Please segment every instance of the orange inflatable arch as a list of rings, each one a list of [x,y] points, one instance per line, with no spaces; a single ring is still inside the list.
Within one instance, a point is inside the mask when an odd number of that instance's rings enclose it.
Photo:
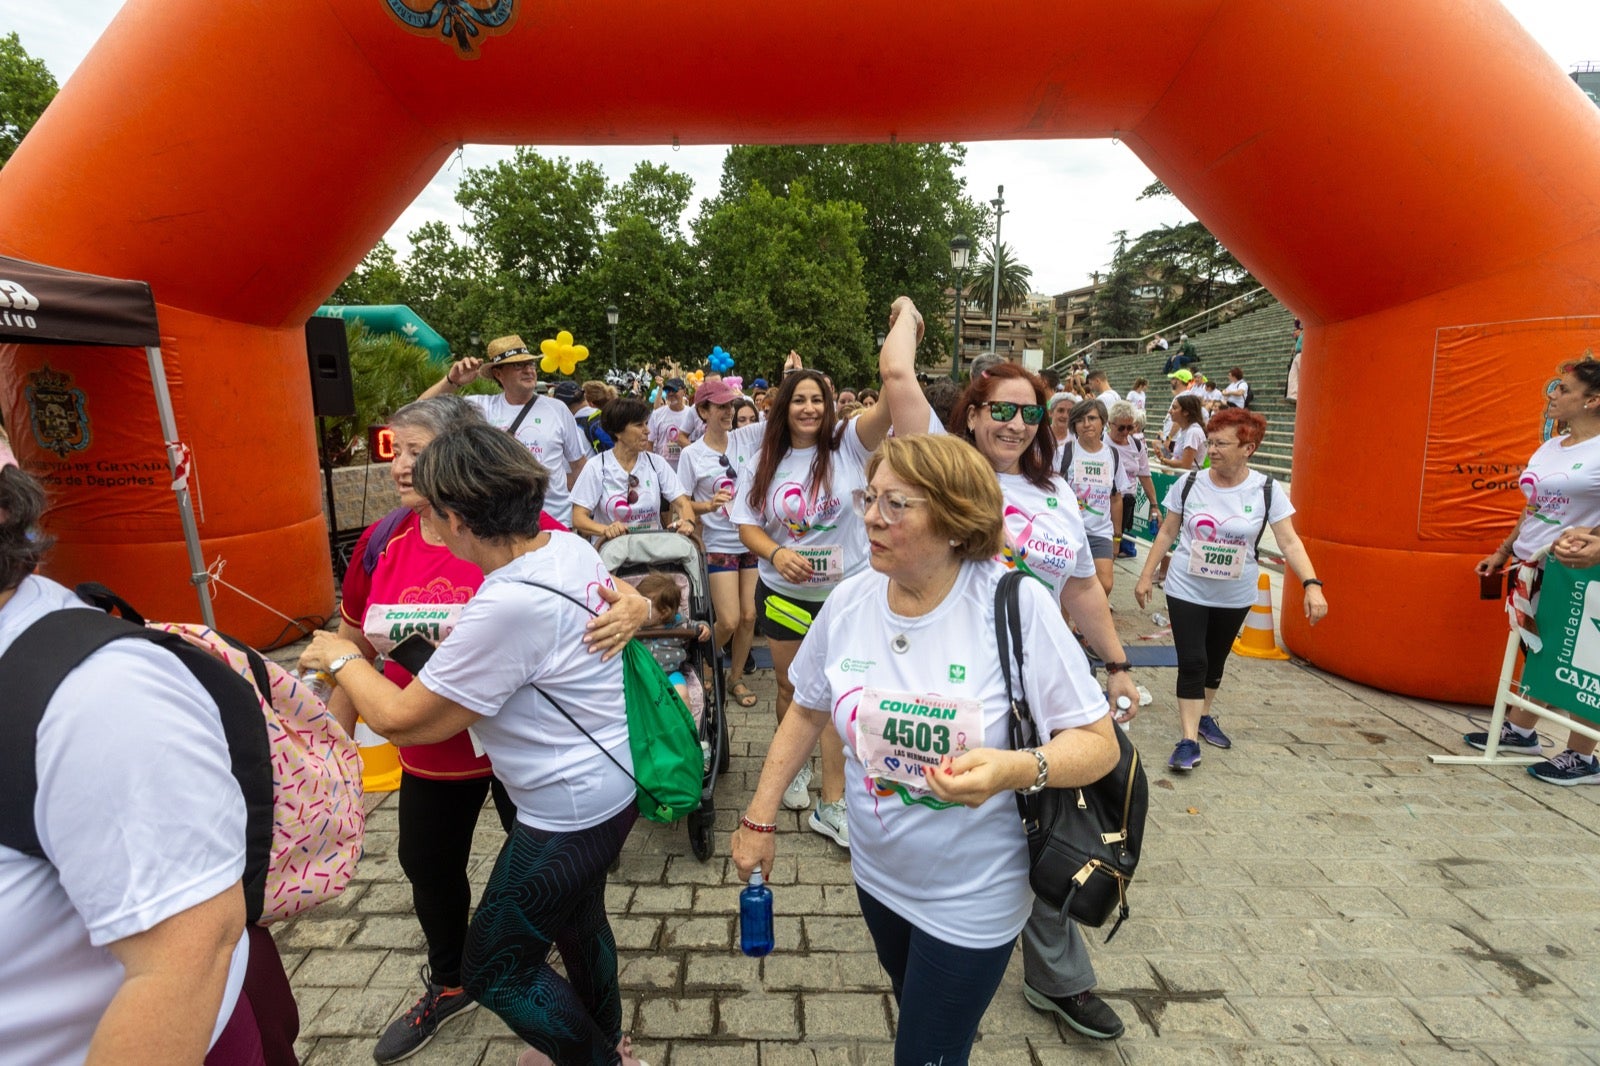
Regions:
[[[606,144],[871,142],[1115,136],[1127,144],[1308,326],[1293,487],[1299,526],[1334,606],[1327,623],[1308,631],[1292,586],[1281,614],[1290,648],[1338,674],[1399,692],[1485,701],[1505,634],[1496,605],[1479,602],[1471,565],[1511,523],[1516,472],[1537,444],[1538,384],[1600,336],[1600,158],[1600,114],[1495,0],[1097,0],[1010,0],[975,18],[969,1],[826,0],[786,5],[710,0],[691,5],[624,0],[312,0],[292,5],[181,0],[130,0],[0,175],[0,253],[152,284],[181,435],[193,445],[206,559],[227,559],[226,580],[291,615],[329,613],[332,597],[301,325],[462,143]],[[191,617],[195,608],[141,359],[37,346],[0,351],[8,423],[25,463],[54,477],[58,577],[104,576],[161,617]],[[42,439],[29,432],[28,389],[45,364],[84,393],[89,442]],[[221,625],[259,643],[280,632],[283,621],[227,589],[216,601]]]

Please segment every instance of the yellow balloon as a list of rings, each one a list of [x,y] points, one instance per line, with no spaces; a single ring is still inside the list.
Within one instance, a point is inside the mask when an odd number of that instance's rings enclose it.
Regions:
[[[558,332],[556,339],[557,344],[563,347],[571,347],[574,339],[572,334],[566,330],[562,330]]]
[[[572,346],[573,358],[575,362],[580,362],[588,358],[589,352],[586,346],[580,345]]]
[[[542,353],[548,356],[556,356],[559,345],[557,340],[553,339],[546,339],[541,341],[540,345],[540,349]]]
[[[547,352],[540,361],[540,367],[543,372],[548,373],[554,373],[560,364],[558,358],[552,353]]]

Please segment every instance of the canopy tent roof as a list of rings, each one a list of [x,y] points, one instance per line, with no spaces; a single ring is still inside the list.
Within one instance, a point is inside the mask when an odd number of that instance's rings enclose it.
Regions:
[[[0,256],[0,343],[34,343],[158,347],[160,343],[155,304],[147,283],[107,278]]]

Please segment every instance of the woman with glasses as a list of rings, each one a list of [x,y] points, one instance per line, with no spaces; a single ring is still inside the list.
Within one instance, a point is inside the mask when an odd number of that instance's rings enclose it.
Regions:
[[[1076,497],[1057,471],[1054,436],[1042,427],[1047,391],[1042,380],[1017,364],[1000,363],[972,381],[957,401],[948,423],[949,430],[975,446],[994,472],[1001,492],[1003,545],[998,560],[1038,579],[1107,666],[1109,696],[1128,700],[1127,720],[1136,715],[1140,697],[1114,624],[1106,594],[1098,578]],[[1058,1015],[1078,1032],[1098,1039],[1115,1038],[1124,1026],[1113,1010],[1092,991],[1097,981],[1084,940],[1074,923],[1062,920],[1059,909],[1038,903],[1023,933],[1025,997],[1035,1008]],[[895,426],[928,424],[926,401],[896,388],[887,401],[910,409],[895,411]],[[880,369],[887,381],[911,367],[915,350],[885,347]]]
[[[850,492],[866,485],[866,460],[890,432],[892,404],[882,402],[848,420],[838,420],[832,389],[822,373],[802,368],[800,357],[791,351],[780,387],[768,395],[772,402],[766,422],[733,433],[733,449],[751,456],[738,476],[739,489],[730,513],[745,547],[759,558],[755,596],[757,630],[768,638],[777,681],[776,709],[781,729],[795,692],[789,671],[801,641],[826,600],[842,581],[867,569],[868,549],[862,522],[849,509]],[[845,781],[842,745],[835,734],[822,735],[822,799],[807,821],[808,827],[848,849],[850,840],[844,795]],[[886,347],[905,344],[913,352],[923,333],[922,318],[910,300],[902,296],[892,307]],[[807,761],[798,760],[781,798],[791,811],[810,808],[811,772]],[[906,382],[883,381],[884,388],[917,388],[913,372]],[[929,419],[924,409],[918,431],[926,428]]]
[[[733,444],[730,434],[734,404],[740,393],[726,381],[716,380],[699,385],[694,396],[694,408],[705,425],[703,435],[679,454],[678,476],[692,498],[693,511],[699,516],[708,562],[710,588],[716,621],[715,642],[719,650],[732,639],[731,662],[744,665],[753,641],[755,620],[756,557],[742,542],[728,512],[738,491],[738,470],[749,457],[742,448]],[[729,693],[741,707],[753,707],[758,699],[741,678],[733,683]]]
[[[1103,439],[1107,407],[1097,398],[1088,398],[1074,405],[1069,414],[1069,433],[1059,469],[1078,501],[1097,577],[1108,598],[1113,588],[1115,541],[1120,538],[1120,523],[1123,499],[1131,496],[1134,486],[1128,472],[1122,468],[1120,454]]]
[[[1149,453],[1140,430],[1139,417],[1130,401],[1125,400],[1111,406],[1109,414],[1108,439],[1120,456],[1120,465],[1130,479],[1136,481],[1143,490],[1152,510],[1156,508],[1156,494],[1150,471]],[[1120,518],[1123,535],[1119,555],[1132,559],[1138,555],[1129,535],[1134,528],[1136,505],[1136,498],[1132,493],[1124,496]]]
[[[899,1007],[896,1066],[966,1064],[977,1028],[1000,982],[1033,902],[1027,879],[1028,854],[1013,792],[1087,785],[1115,766],[1118,750],[1105,702],[1046,588],[1025,581],[1019,589],[1025,653],[1020,682],[1045,745],[1037,750],[1009,751],[1008,706],[994,629],[996,587],[1006,569],[994,560],[1004,544],[1001,491],[989,465],[968,444],[948,436],[921,434],[887,439],[867,465],[868,483],[852,493],[870,545],[871,570],[844,582],[826,603],[794,659],[795,701],[768,752],[757,787],[732,839],[731,853],[741,877],[773,869],[776,820],[783,789],[821,735],[832,734],[846,751],[855,834],[850,864],[862,913]],[[903,714],[906,705],[937,708],[936,718]]]
[[[573,530],[599,543],[633,531],[671,529],[688,536],[694,534],[696,522],[691,502],[672,466],[649,450],[650,405],[641,400],[625,397],[609,402],[601,412],[601,427],[615,439],[612,449],[599,454],[585,466],[572,490]]]
[[[1305,587],[1304,605],[1308,624],[1316,625],[1329,609],[1308,555],[1293,527],[1289,493],[1246,465],[1264,436],[1266,417],[1242,408],[1230,407],[1213,415],[1206,429],[1210,469],[1195,470],[1170,486],[1164,503],[1165,516],[1134,591],[1141,609],[1149,605],[1157,562],[1174,548],[1164,585],[1178,659],[1177,695],[1183,732],[1169,760],[1170,768],[1189,772],[1201,762],[1199,739],[1225,750],[1232,742],[1218,723],[1213,706],[1232,644],[1256,598],[1259,568],[1257,554],[1264,528],[1269,526],[1289,568]]]
[[[1200,398],[1193,393],[1185,392],[1174,397],[1170,410],[1172,436],[1168,454],[1157,457],[1158,462],[1167,469],[1185,471],[1197,469],[1203,466],[1207,457],[1206,442],[1206,417]]]

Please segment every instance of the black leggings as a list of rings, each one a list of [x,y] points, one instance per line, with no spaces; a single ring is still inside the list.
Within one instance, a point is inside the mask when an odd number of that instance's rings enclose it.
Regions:
[[[1219,688],[1227,656],[1250,610],[1249,606],[1233,608],[1203,606],[1174,597],[1169,592],[1166,598],[1173,636],[1178,658],[1178,674],[1176,694],[1179,699],[1204,699],[1206,690]]]
[[[398,858],[411,885],[415,912],[427,942],[431,980],[445,987],[460,987],[463,950],[466,940],[471,893],[467,870],[474,833],[486,796],[492,794],[501,825],[509,833],[515,823],[516,809],[502,785],[492,777],[450,780],[426,778],[403,772],[399,792]]]

